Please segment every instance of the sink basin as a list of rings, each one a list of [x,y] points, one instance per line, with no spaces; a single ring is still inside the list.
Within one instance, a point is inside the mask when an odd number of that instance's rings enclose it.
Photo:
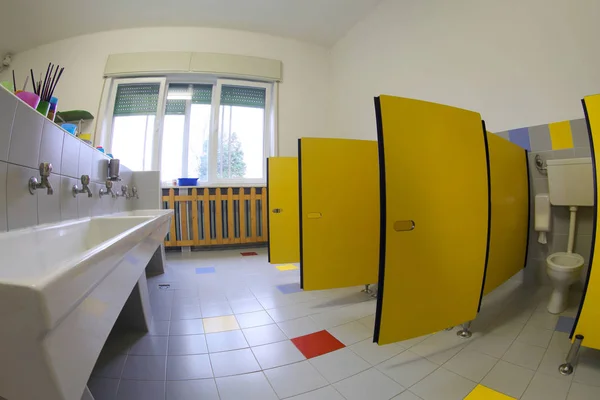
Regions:
[[[120,312],[132,291],[142,276],[145,285],[144,268],[166,235],[172,214],[171,210],[149,210],[145,212],[121,213],[29,228],[0,234],[0,251],[2,255],[0,266],[0,312],[3,322],[0,332],[0,346],[3,362],[0,366],[0,398],[60,400],[79,399],[100,351]]]

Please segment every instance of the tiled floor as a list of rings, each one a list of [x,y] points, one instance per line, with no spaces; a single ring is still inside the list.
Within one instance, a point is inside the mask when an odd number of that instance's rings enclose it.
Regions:
[[[473,337],[465,340],[457,337],[455,329],[384,346],[372,344],[375,300],[360,291],[362,287],[311,292],[299,290],[299,270],[288,265],[280,269],[267,263],[266,249],[256,249],[257,256],[242,256],[239,251],[168,253],[169,264],[164,275],[149,279],[153,321],[150,333],[112,332],[88,385],[97,400],[141,400],[252,399],[336,400],[340,399],[451,400],[469,399],[580,400],[600,399],[600,352],[583,349],[574,374],[565,378],[556,371],[571,346],[566,331],[577,308],[573,306],[560,317],[545,312],[549,289],[524,286],[518,276],[486,297],[479,317],[473,323]],[[164,283],[170,283],[169,289],[158,289]]]

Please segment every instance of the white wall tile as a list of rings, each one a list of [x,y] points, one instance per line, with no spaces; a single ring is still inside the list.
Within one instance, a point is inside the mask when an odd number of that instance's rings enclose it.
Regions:
[[[95,182],[103,182],[107,179],[108,171],[108,157],[102,153],[98,151],[93,151],[92,165],[91,180]]]
[[[58,222],[60,221],[60,214],[61,180],[59,175],[50,175],[49,180],[54,192],[52,195],[48,195],[46,189],[38,189],[37,192],[38,203],[37,208],[38,220],[38,224],[44,224]]]
[[[13,122],[18,100],[12,93],[0,87],[0,161],[7,161],[9,154],[9,147]]]
[[[17,229],[36,225],[38,220],[37,211],[37,201],[38,191],[33,195],[30,194],[28,188],[28,182],[31,176],[39,176],[39,170],[9,164],[7,172],[7,196],[7,218],[9,230]]]
[[[97,151],[82,142],[80,149],[79,158],[79,166],[78,170],[77,177],[81,177],[81,175],[89,175],[91,178],[92,171],[92,167],[93,153]]]
[[[43,124],[45,119],[35,110],[23,103],[19,102],[16,110],[11,137],[9,156],[9,162],[27,167],[36,168],[40,165],[38,162],[39,158],[41,139]]]
[[[139,199],[133,199],[133,209],[157,209],[162,208],[161,200],[162,192],[160,181],[160,171],[134,171],[132,175],[132,186],[135,186],[138,190]]]
[[[78,214],[78,218],[86,218],[92,216],[92,210],[96,205],[99,201],[98,191],[99,189],[99,185],[95,183],[90,183],[89,187],[92,192],[93,197],[89,199],[87,195],[81,195],[83,194],[77,196]]]
[[[79,152],[80,152],[81,142],[76,138],[69,134],[66,134],[64,138],[62,154],[61,174],[75,178],[79,177],[78,176]]]
[[[0,162],[0,232],[7,230],[7,218],[6,195],[6,188],[7,168],[7,164],[3,162]],[[0,88],[0,92],[2,91]]]
[[[38,165],[43,162],[50,162],[53,167],[52,174],[61,174],[61,166],[63,142],[65,134],[63,130],[55,125],[51,121],[47,120],[44,123],[42,132],[40,152],[38,163]]]
[[[99,191],[101,188],[105,188],[105,185],[99,183],[95,183],[96,189],[94,194],[98,196],[98,200],[93,206],[92,211],[92,216],[99,216],[104,215],[110,212],[114,200],[110,194],[104,195],[100,198]]]
[[[81,189],[81,183],[76,179],[65,176],[61,177],[60,197],[60,218],[62,221],[72,219],[78,219],[78,201],[76,197],[73,197],[72,190],[73,185],[78,184]],[[87,194],[78,194],[77,197],[84,197],[88,200]]]

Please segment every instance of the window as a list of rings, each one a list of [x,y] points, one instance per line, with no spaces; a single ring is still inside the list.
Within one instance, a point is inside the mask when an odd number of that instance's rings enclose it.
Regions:
[[[178,178],[199,178],[199,184],[204,185],[265,183],[266,157],[273,155],[274,135],[270,119],[274,113],[271,102],[272,84],[245,81],[219,80],[212,82],[184,82],[159,78],[141,79],[116,80],[113,85],[113,100],[107,107],[113,112],[108,127],[106,148],[132,170],[145,170],[160,169],[162,183],[171,183]]]

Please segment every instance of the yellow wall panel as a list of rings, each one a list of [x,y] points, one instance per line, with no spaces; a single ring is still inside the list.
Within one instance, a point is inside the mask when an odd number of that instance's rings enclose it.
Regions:
[[[375,283],[378,275],[379,229],[379,180],[377,156],[377,142],[360,140],[308,138],[302,138],[299,142],[301,189],[301,284],[304,290],[316,290],[354,286]]]
[[[269,237],[269,262],[275,264],[291,263],[300,261],[299,246],[299,206],[298,183],[298,159],[294,157],[273,157],[267,159],[267,181]]]
[[[592,247],[592,256],[590,262],[586,287],[584,295],[583,305],[578,314],[574,331],[576,335],[584,335],[582,346],[596,349],[600,349],[600,265],[600,253],[599,246],[596,245],[599,237],[598,219],[596,215],[595,220],[594,237]],[[594,169],[595,201],[595,215],[597,214],[598,184],[598,167],[600,160],[600,146],[597,145],[600,143],[600,95],[589,96],[584,98],[584,105],[586,112],[586,116],[592,139],[593,156],[592,160]]]
[[[556,150],[574,148],[571,127],[569,121],[563,121],[561,122],[553,123],[549,124],[549,128],[552,146],[552,150]]]
[[[529,219],[529,190],[527,160],[527,152],[520,147],[494,134],[488,133],[488,146],[490,165],[491,199],[491,221],[490,244],[484,291],[484,295],[489,293],[524,268],[528,241]]]
[[[427,334],[474,319],[477,313],[482,288],[487,248],[488,224],[488,187],[485,139],[481,118],[478,113],[433,103],[389,96],[380,96],[376,101],[381,177],[382,223],[381,260],[375,338],[379,344],[386,344]],[[405,230],[410,224],[400,221],[414,221],[414,230]]]

